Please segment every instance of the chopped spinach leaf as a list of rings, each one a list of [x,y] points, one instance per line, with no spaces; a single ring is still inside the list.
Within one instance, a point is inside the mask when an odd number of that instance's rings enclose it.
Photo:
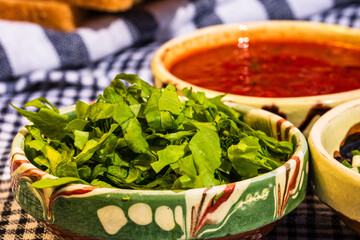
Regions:
[[[101,187],[140,189],[170,189],[177,190],[212,186],[250,178],[277,168],[294,152],[292,143],[278,140],[252,128],[241,120],[241,114],[220,101],[223,95],[208,100],[203,92],[194,92],[190,89],[183,89],[184,98],[179,98],[175,87],[171,85],[161,89],[156,88],[145,82],[135,75],[129,74],[119,74],[93,104],[78,101],[75,107],[76,118],[69,120],[67,115],[60,114],[58,109],[44,98],[33,99],[22,107],[38,108],[38,112],[30,111],[13,106],[21,115],[29,119],[33,124],[26,126],[28,133],[25,137],[24,150],[29,160],[36,166],[59,178],[51,179],[46,178],[36,182],[32,186],[36,188],[56,187],[71,183],[81,183]],[[214,204],[220,196],[214,197]],[[131,85],[127,88],[123,81]]]

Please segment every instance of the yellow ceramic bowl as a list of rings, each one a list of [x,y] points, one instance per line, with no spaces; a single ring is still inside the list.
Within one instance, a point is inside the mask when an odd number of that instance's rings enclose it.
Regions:
[[[351,127],[360,122],[360,98],[340,105],[324,114],[314,125],[311,130],[309,136],[308,141],[310,148],[312,157],[311,161],[312,167],[312,180],[317,194],[322,201],[339,213],[345,223],[358,233],[360,233],[360,174],[344,166],[333,157],[334,151],[339,150],[340,145]]]
[[[164,84],[174,84],[180,92],[181,88],[191,87],[196,91],[205,91],[207,96],[212,97],[223,93],[206,89],[196,86],[177,78],[168,71],[169,66],[181,56],[186,53],[200,48],[216,46],[232,42],[236,42],[240,35],[244,35],[239,30],[239,24],[227,24],[208,27],[180,37],[170,40],[157,50],[152,61],[152,69],[154,74],[155,86],[160,87]],[[328,110],[348,100],[354,99],[360,95],[360,90],[356,90],[334,94],[306,97],[274,98],[254,97],[240,95],[228,94],[224,99],[224,101],[234,102],[268,110],[285,117],[307,135],[308,131],[313,123],[317,120],[319,116]],[[242,25],[246,24],[248,28],[247,33],[250,37],[250,41],[255,40],[280,39],[327,42],[329,41],[345,43],[360,46],[360,30],[352,29],[340,26],[309,22],[289,21],[267,21],[263,22],[241,23]]]

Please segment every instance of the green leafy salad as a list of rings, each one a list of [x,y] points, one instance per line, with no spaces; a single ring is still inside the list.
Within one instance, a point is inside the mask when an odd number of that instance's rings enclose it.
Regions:
[[[285,141],[279,141],[258,130],[254,130],[241,120],[241,114],[220,101],[223,96],[207,99],[203,92],[194,92],[190,89],[183,89],[183,98],[179,97],[173,84],[161,89],[153,87],[135,75],[119,73],[93,105],[80,101],[76,102],[76,117],[60,113],[56,107],[43,97],[27,102],[22,108],[35,107],[38,111],[30,111],[13,106],[20,114],[33,122],[25,127],[29,132],[25,135],[24,150],[27,157],[32,164],[46,172],[59,178],[53,179],[45,179],[35,182],[32,186],[36,188],[54,187],[69,183],[82,183],[102,187],[134,189],[165,189],[178,190],[213,186],[251,178],[275,169],[284,163],[293,152],[293,144]],[[131,85],[127,88],[123,81],[127,81]]]

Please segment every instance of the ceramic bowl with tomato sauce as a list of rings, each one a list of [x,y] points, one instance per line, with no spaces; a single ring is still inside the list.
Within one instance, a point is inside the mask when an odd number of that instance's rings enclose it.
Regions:
[[[360,99],[356,99],[340,105],[332,109],[319,118],[312,128],[309,135],[308,140],[311,153],[311,164],[312,168],[311,175],[312,183],[316,192],[320,199],[335,211],[347,225],[360,235],[360,207],[359,203],[360,197],[360,180],[359,165],[355,160],[351,153],[352,151],[360,149],[359,135],[360,125]]]
[[[235,102],[271,111],[287,119],[296,126],[306,135],[313,124],[322,114],[337,105],[360,96],[360,56],[360,30],[320,23],[295,21],[267,21],[211,26],[171,40],[158,49],[154,56],[152,63],[155,85],[159,87],[170,83],[176,86],[180,92],[185,87],[190,87],[197,91],[204,91],[210,97],[225,93],[224,101]]]

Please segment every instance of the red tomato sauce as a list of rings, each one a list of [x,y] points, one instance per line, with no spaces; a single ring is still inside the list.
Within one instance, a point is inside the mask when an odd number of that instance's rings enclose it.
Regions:
[[[213,48],[198,50],[180,58],[170,67],[170,72],[177,77],[194,85],[217,91],[241,95],[265,97],[294,97],[319,95],[342,92],[360,88],[360,49],[353,46],[327,45],[320,43],[292,42],[283,42],[279,41],[269,42],[250,41],[249,48],[240,48],[235,44],[224,45]]]

